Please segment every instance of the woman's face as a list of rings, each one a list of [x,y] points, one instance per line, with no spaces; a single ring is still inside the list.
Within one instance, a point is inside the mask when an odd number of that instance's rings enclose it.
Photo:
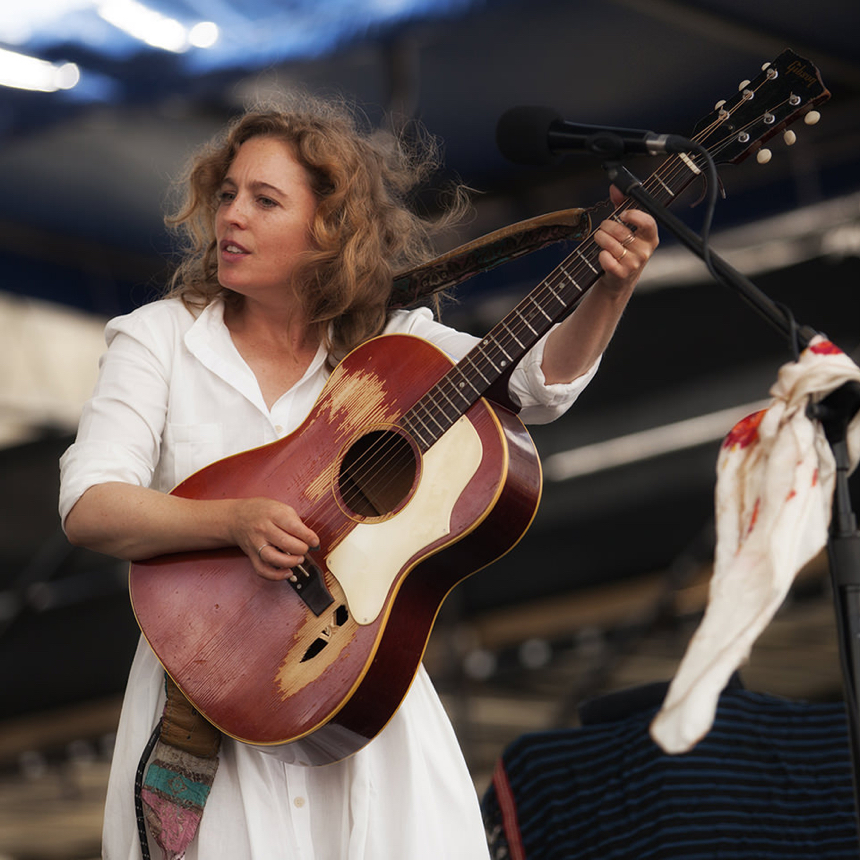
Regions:
[[[296,160],[287,144],[275,137],[253,137],[241,145],[219,190],[219,200],[215,224],[218,247],[218,277],[221,285],[247,297],[263,299],[267,295],[290,295],[284,288],[288,285],[299,254],[312,248],[309,227],[317,205],[305,170]]]

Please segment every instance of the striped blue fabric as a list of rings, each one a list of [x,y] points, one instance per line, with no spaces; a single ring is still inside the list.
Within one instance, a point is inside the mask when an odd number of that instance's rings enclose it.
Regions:
[[[852,858],[860,858],[846,718],[843,705],[792,702],[758,693],[732,688],[722,694],[713,730],[691,752],[676,756],[665,755],[648,736],[648,726],[656,711],[656,706],[613,721],[522,736],[504,751],[500,764],[505,776],[496,779],[483,798],[483,809],[494,858],[523,856],[531,860],[630,860],[740,858]],[[515,810],[518,833],[506,832],[502,812],[506,803]]]

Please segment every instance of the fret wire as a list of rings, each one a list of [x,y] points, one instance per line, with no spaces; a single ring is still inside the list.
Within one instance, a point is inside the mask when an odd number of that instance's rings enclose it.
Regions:
[[[563,308],[567,308],[567,304],[557,290],[552,286],[548,284],[547,288],[550,293]],[[568,276],[569,280],[574,283],[575,283],[570,276]]]
[[[427,403],[428,395],[424,395],[415,405],[410,412],[414,411],[415,417],[422,421],[422,424],[431,435],[436,434],[432,426],[428,424],[425,418],[436,424],[438,429],[441,425]],[[424,417],[419,416],[418,409],[423,409]]]
[[[581,250],[577,249],[575,253],[579,256],[592,271],[599,274],[599,271],[584,255]],[[574,283],[575,285],[575,280],[571,278]]]
[[[443,385],[444,377],[443,380],[438,383],[436,387],[440,393],[450,405],[456,409],[457,405],[451,398],[445,390],[445,386]],[[446,417],[449,417],[446,412]]]
[[[401,418],[401,423],[413,438],[417,438],[426,451],[435,440],[426,440],[420,430],[416,428],[411,416],[411,410]]]
[[[470,398],[463,390],[461,386],[456,385],[452,375],[455,368],[452,368],[439,383],[440,388],[444,384],[447,388],[449,390],[461,400],[464,405],[468,406],[473,402]],[[473,391],[475,390],[473,386]]]
[[[529,348],[552,324],[557,317],[547,311],[547,302],[553,300],[562,311],[573,304],[603,273],[595,261],[600,250],[593,244],[585,249],[578,248],[541,284],[509,314],[457,365],[405,416],[404,420],[413,421],[424,430],[420,437],[439,435],[430,424],[444,432],[452,418],[444,409],[453,409],[461,415],[458,399],[465,408],[482,395],[512,358],[507,342],[512,341],[521,351]],[[658,185],[672,197],[676,194],[668,184],[672,176],[661,177],[658,172],[648,178],[652,186]],[[678,180],[682,161],[673,158],[666,166]],[[610,216],[620,223],[620,209]],[[584,272],[584,285],[579,282]]]
[[[502,343],[501,339],[497,338],[493,340],[493,345],[497,351],[501,352],[505,359],[509,361],[513,358],[511,355],[505,348]],[[492,365],[496,364],[491,360],[490,360]]]
[[[462,387],[464,383],[469,385],[475,395],[479,395],[479,389],[475,387],[471,380],[469,378],[463,371],[459,364],[451,371],[456,370],[462,379],[458,387],[462,392]],[[464,399],[469,400],[464,395]]]
[[[546,312],[540,302],[538,302],[536,297],[533,293],[529,298],[529,300],[534,306],[540,314],[544,316],[548,321],[552,322],[552,317],[548,314]]]
[[[434,400],[433,405],[437,406],[436,410],[431,409],[426,404],[424,407],[429,417],[436,425],[437,429],[440,429],[444,431],[445,428],[443,423],[438,420],[438,404],[437,405]]]
[[[660,177],[656,177],[657,181],[664,187],[669,195],[673,198],[676,196],[674,192],[671,189]]]
[[[490,380],[483,374],[473,358],[469,358],[467,355],[467,359],[463,359],[479,374],[486,384],[490,384]]]
[[[415,434],[423,446],[425,450],[434,444],[439,438],[447,427],[435,420],[436,428],[429,427],[418,417],[414,407],[405,414],[401,420],[401,424],[406,424],[408,430],[413,420],[420,421],[423,432],[418,432]],[[415,405],[417,406],[421,405],[421,401]]]
[[[404,416],[404,418],[408,418],[413,423],[420,425],[420,430],[427,434],[432,436],[430,429],[420,416],[417,413],[416,407],[412,407]],[[420,435],[420,431],[416,431],[416,435]]]
[[[510,326],[503,320],[501,324],[504,328],[516,342],[520,348],[524,349],[525,347],[521,340],[519,340],[510,328]],[[516,311],[512,312],[521,318],[521,315]]]
[[[496,337],[495,331],[499,326],[497,325],[488,335],[485,339],[474,347],[464,360],[465,366],[471,370],[474,375],[480,378],[475,381],[480,387],[481,383],[488,384],[492,381],[481,369],[481,365],[488,361],[486,353],[486,349],[491,345],[490,341]]]
[[[568,300],[564,302],[565,306],[572,304],[575,298],[577,300],[583,295],[585,291],[597,278],[592,279],[585,289],[581,286],[576,276],[565,269],[564,271],[567,281],[567,285],[573,287],[579,295],[573,296]],[[587,263],[593,274],[599,277],[602,273],[602,271]],[[581,275],[586,278],[590,277],[588,273],[583,271]]]

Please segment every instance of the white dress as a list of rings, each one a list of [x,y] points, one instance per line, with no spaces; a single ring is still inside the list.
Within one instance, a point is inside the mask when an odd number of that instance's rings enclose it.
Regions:
[[[348,760],[322,767],[291,766],[257,748],[223,738],[219,767],[198,833],[186,856],[193,860],[486,860],[488,852],[475,790],[450,723],[423,666],[398,711],[378,737]],[[61,459],[60,514],[63,520],[86,488],[107,481],[122,481],[168,492],[191,473],[225,456],[275,441],[297,428],[319,395],[329,373],[321,349],[300,381],[268,410],[255,377],[234,346],[224,322],[222,302],[214,302],[195,318],[178,300],[158,301],[109,322],[97,389],[82,414],[77,440]],[[107,860],[136,860],[141,857],[133,806],[135,770],[144,747],[163,709],[163,670],[142,638],[129,675],[104,810],[103,857]],[[540,369],[541,343],[526,356],[512,377],[511,386],[524,405],[522,419],[536,423],[548,422],[564,412],[588,382],[597,368],[569,385],[545,385]],[[477,339],[434,322],[428,310],[394,312],[385,331],[413,333],[433,342],[456,360],[465,355]],[[151,845],[153,859],[161,856],[158,847]]]

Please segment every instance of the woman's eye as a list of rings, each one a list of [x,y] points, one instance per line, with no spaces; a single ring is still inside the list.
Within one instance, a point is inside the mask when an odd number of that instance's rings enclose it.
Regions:
[[[235,193],[231,191],[225,190],[220,190],[217,195],[217,201],[220,203],[226,203],[231,201],[235,198]]]
[[[268,208],[272,207],[277,205],[275,201],[270,198],[265,197],[261,197],[257,199],[261,205]]]

